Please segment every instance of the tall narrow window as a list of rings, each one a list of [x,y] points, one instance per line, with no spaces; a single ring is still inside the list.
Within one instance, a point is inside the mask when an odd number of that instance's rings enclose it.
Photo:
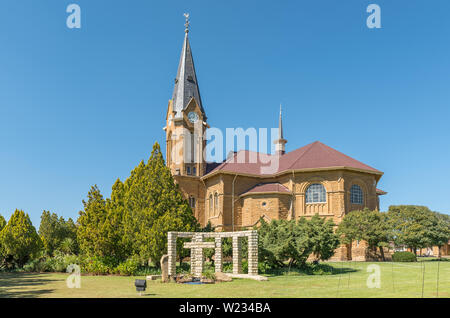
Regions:
[[[195,209],[195,202],[196,204],[195,199],[194,197],[189,197],[189,203],[191,208],[194,209]]]
[[[312,184],[307,188],[306,193],[306,203],[325,203],[326,201],[326,191],[323,185],[321,184]]]
[[[350,194],[350,200],[352,204],[357,204],[362,205],[363,203],[363,192],[360,186],[355,184],[354,183],[351,187]]]
[[[196,167],[193,167],[193,173],[192,173],[195,177],[197,174]]]
[[[188,175],[192,174],[191,173],[191,167],[190,166],[186,166],[186,170]]]
[[[214,215],[218,215],[217,214],[219,204],[218,201],[218,193],[215,193],[214,200]]]
[[[213,212],[213,196],[214,195],[210,194],[209,199],[209,215],[211,216]]]

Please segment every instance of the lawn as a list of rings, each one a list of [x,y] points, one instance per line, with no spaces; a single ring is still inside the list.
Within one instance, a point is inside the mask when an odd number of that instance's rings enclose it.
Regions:
[[[71,289],[66,286],[66,279],[69,274],[55,273],[0,273],[0,297],[110,297],[214,297],[218,298],[241,297],[249,298],[258,297],[264,298],[281,297],[397,297],[422,297],[422,288],[424,297],[450,297],[450,261],[439,262],[428,259],[414,263],[378,263],[350,262],[328,263],[336,268],[336,273],[331,275],[301,275],[294,273],[276,276],[269,276],[269,281],[261,282],[243,279],[236,279],[228,283],[219,283],[211,285],[187,285],[171,283],[165,285],[159,281],[148,282],[147,291],[140,296],[136,293],[134,286],[134,280],[141,277],[97,276],[81,276],[81,289]],[[367,267],[371,264],[380,265],[381,288],[368,288],[366,282],[371,273],[367,273]],[[437,280],[439,267],[439,285]]]

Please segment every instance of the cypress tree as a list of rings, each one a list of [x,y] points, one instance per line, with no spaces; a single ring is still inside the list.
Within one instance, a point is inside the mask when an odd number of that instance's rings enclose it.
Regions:
[[[32,224],[28,214],[21,210],[16,210],[4,228],[0,231],[0,245],[2,250],[1,253],[9,265],[21,267],[28,261],[38,254],[42,247],[42,242],[35,228]]]
[[[196,231],[199,227],[190,207],[175,183],[169,169],[165,164],[159,144],[155,143],[150,157],[147,163],[141,162],[132,170],[130,176],[122,183],[119,178],[112,187],[111,198],[105,200],[95,185],[88,194],[88,202],[83,201],[84,209],[80,214],[78,221],[77,239],[82,253],[91,256],[113,256],[117,261],[122,261],[131,256],[138,255],[143,259],[152,259],[158,267],[160,257],[167,252],[167,231]]]
[[[64,227],[65,223],[64,219],[60,218],[54,213],[49,212],[44,210],[41,216],[41,221],[39,229],[39,235],[42,241],[45,251],[48,255],[52,256],[54,252],[59,246],[61,242],[64,238]]]
[[[77,239],[80,250],[83,254],[90,256],[103,256],[108,253],[103,248],[105,239],[102,232],[102,229],[107,215],[106,202],[97,186],[95,184],[88,193],[88,201],[83,200],[84,210],[79,212],[77,235]]]
[[[0,215],[0,232],[6,225],[6,221],[2,215]]]
[[[130,177],[124,183],[125,193],[124,202],[125,212],[124,221],[125,237],[134,252],[144,258],[151,258],[159,266],[159,259],[167,251],[167,231],[194,231],[198,229],[198,224],[187,201],[183,197],[170,172],[164,161],[159,144],[155,143],[150,157],[147,163],[141,162],[131,173]]]

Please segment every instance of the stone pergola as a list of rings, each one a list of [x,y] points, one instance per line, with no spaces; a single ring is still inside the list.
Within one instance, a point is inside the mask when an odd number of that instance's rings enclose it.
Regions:
[[[173,278],[176,274],[176,246],[177,238],[191,238],[191,242],[184,243],[184,248],[191,248],[191,273],[198,278],[202,275],[204,262],[203,251],[204,248],[215,248],[215,272],[222,272],[223,268],[222,251],[222,238],[232,238],[232,244],[233,274],[237,275],[242,274],[242,259],[241,240],[244,236],[248,238],[248,276],[258,276],[258,237],[256,229],[249,231],[227,232],[168,232],[168,276]],[[209,238],[214,238],[215,242],[207,242],[203,240]]]

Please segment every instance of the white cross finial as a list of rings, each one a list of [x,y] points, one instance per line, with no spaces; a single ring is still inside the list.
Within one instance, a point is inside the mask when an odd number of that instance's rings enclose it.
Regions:
[[[185,32],[187,33],[189,32],[189,28],[190,22],[189,23],[190,14],[188,13],[184,13],[185,21],[186,19],[185,28]]]

